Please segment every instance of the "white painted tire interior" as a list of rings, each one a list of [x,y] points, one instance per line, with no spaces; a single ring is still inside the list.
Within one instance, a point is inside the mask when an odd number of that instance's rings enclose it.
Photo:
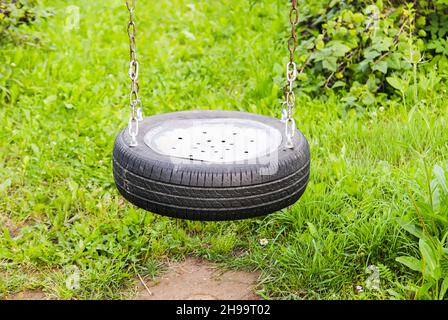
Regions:
[[[205,161],[215,163],[228,163],[237,162],[260,157],[276,151],[282,142],[282,133],[277,129],[255,120],[232,118],[212,118],[210,119],[179,119],[163,121],[162,123],[146,132],[144,137],[144,141],[147,146],[159,154],[177,158]]]

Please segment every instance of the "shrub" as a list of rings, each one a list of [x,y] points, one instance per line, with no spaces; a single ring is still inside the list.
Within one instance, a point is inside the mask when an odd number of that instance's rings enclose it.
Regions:
[[[387,1],[379,0],[375,3],[365,0],[313,0],[304,3],[300,22],[302,32],[301,45],[299,49],[300,55],[302,90],[312,95],[317,95],[323,87],[346,92],[345,101],[349,106],[360,107],[371,105],[377,102],[375,95],[391,95],[400,87],[395,78],[403,78],[403,75],[410,75],[410,79],[416,80],[415,73],[418,65],[425,63],[429,68],[439,65],[439,70],[448,68],[448,0],[406,1],[391,0]]]
[[[0,42],[13,40],[15,34],[19,33],[19,28],[23,25],[27,25],[38,22],[40,18],[44,18],[50,15],[50,11],[48,10],[37,7],[37,0],[0,0]]]

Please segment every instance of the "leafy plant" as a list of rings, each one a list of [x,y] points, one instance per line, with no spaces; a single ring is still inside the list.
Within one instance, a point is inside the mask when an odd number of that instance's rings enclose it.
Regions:
[[[346,92],[344,100],[349,107],[363,107],[377,104],[380,100],[374,99],[377,94],[393,95],[396,91],[404,101],[409,83],[413,85],[411,95],[415,105],[418,100],[418,89],[417,68],[420,64],[433,60],[443,63],[448,55],[447,46],[448,21],[446,1],[385,1],[379,0],[373,3],[369,1],[314,0],[305,3],[301,21],[302,34],[300,52],[302,89],[312,95],[320,94],[322,87]]]
[[[448,188],[446,176],[442,167],[435,165],[433,172],[434,177],[428,185],[429,190],[429,202],[415,202],[415,220],[419,222],[408,222],[400,221],[401,226],[407,231],[418,238],[418,246],[420,257],[406,256],[397,257],[397,261],[403,264],[409,268],[421,274],[421,286],[411,286],[410,289],[415,292],[415,297],[419,299],[444,299],[448,290],[448,249],[447,245],[448,229]]]
[[[37,22],[40,18],[44,18],[52,14],[49,9],[44,9],[37,6],[37,0],[0,0],[0,39],[4,41],[12,38],[13,34],[17,33],[20,26],[30,24]]]

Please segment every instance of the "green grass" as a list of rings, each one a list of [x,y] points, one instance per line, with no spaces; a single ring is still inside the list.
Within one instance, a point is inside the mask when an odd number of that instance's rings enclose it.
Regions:
[[[412,298],[408,285],[418,285],[419,276],[394,260],[400,255],[418,255],[416,241],[400,227],[396,220],[413,210],[412,198],[424,199],[425,166],[438,164],[447,169],[448,113],[446,87],[443,82],[431,92],[421,92],[421,104],[411,112],[411,105],[390,101],[383,110],[347,111],[340,98],[327,91],[314,100],[299,94],[296,123],[309,140],[312,158],[310,183],[305,194],[292,208],[258,219],[234,222],[206,223],[174,220],[145,212],[125,202],[114,187],[111,164],[112,147],[115,136],[128,120],[128,47],[126,31],[127,12],[123,1],[77,1],[80,17],[79,29],[66,30],[69,11],[64,0],[42,2],[55,9],[55,16],[27,30],[40,39],[39,43],[28,41],[3,45],[0,50],[0,255],[0,298],[25,289],[39,288],[53,298],[125,298],[137,273],[156,275],[166,259],[179,260],[190,254],[222,263],[224,267],[262,271],[258,291],[264,298],[323,299],[361,299]],[[141,93],[146,115],[189,109],[217,109],[242,110],[279,117],[286,49],[288,7],[281,1],[177,1],[138,1],[137,19]],[[365,285],[370,264],[380,268],[381,286],[379,291],[365,289],[361,294],[354,294],[354,285]],[[80,271],[80,288],[73,290],[66,287],[66,278],[73,265]],[[266,248],[258,245],[261,238],[270,240]]]

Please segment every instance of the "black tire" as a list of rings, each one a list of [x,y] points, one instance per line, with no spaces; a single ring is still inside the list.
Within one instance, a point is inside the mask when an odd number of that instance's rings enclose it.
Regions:
[[[129,148],[130,138],[127,127],[116,138],[113,154],[113,173],[118,190],[127,200],[141,208],[159,214],[179,218],[194,220],[230,220],[241,219],[263,215],[274,212],[291,205],[297,201],[304,192],[308,182],[310,163],[309,145],[303,135],[298,129],[293,139],[294,149],[285,148],[284,123],[271,117],[242,112],[224,111],[205,111],[201,110],[170,113],[145,118],[139,124],[138,146]],[[207,163],[197,160],[186,159],[180,162],[173,163],[168,156],[157,153],[146,145],[143,139],[146,132],[165,121],[176,119],[236,118],[248,119],[262,122],[279,130],[282,134],[282,141],[277,151],[279,157],[268,163],[262,159],[256,163]]]

